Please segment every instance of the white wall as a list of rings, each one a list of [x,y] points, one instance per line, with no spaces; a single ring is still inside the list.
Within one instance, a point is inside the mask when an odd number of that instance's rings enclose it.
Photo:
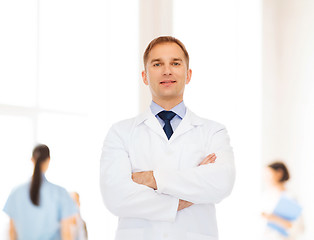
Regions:
[[[263,80],[264,84],[263,103],[263,160],[264,164],[277,158],[287,161],[292,176],[290,186],[291,189],[298,194],[299,199],[303,205],[306,230],[304,239],[313,239],[314,235],[313,229],[310,224],[314,222],[313,212],[314,190],[310,185],[314,180],[312,171],[314,168],[314,154],[312,150],[314,131],[313,123],[314,121],[314,67],[314,2],[310,0],[304,0],[300,1],[296,0],[264,0],[264,38],[263,50],[264,54],[263,67]]]
[[[148,86],[144,85],[142,79],[140,72],[144,70],[143,59],[143,54],[147,46],[151,40],[155,38],[163,35],[164,36],[172,35],[173,27],[173,0],[140,0],[139,5],[139,64],[139,109],[141,112],[147,109],[150,104],[151,100],[151,95]]]
[[[234,189],[230,197],[217,204],[217,214],[220,240],[237,239],[250,240],[254,235],[254,239],[258,239],[260,214],[258,206],[260,189],[261,133],[262,95],[261,62],[261,37],[262,33],[261,14],[261,2],[249,0],[237,1],[232,0],[214,1],[190,1],[174,0],[174,35],[183,41],[189,52],[191,60],[192,78],[190,84],[186,86],[185,102],[194,112],[204,117],[223,123],[228,129],[234,151],[237,175]]]

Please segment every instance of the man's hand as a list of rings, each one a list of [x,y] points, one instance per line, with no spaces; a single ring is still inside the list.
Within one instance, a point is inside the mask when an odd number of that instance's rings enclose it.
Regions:
[[[145,185],[155,190],[157,189],[157,185],[155,179],[153,175],[153,171],[144,171],[142,172],[138,172],[132,173],[132,180],[137,183],[140,184]],[[204,165],[211,163],[215,163],[216,157],[217,156],[213,153],[211,154],[210,154],[206,157],[204,159],[199,165],[199,166]],[[193,203],[183,200],[180,199],[179,201],[178,210],[179,211],[185,208],[189,207],[194,204]]]
[[[176,211],[179,211],[186,208],[191,206],[192,204],[193,206],[193,203],[180,199],[179,201],[178,210]]]
[[[153,175],[153,171],[144,171],[142,172],[136,172],[132,174],[132,180],[137,183],[140,184],[145,185],[149,187],[154,189],[155,191],[157,188],[157,187],[155,179]]]
[[[205,158],[199,165],[199,166],[204,165],[211,163],[215,163],[216,157],[217,156],[213,153],[211,154],[210,154],[206,157]],[[193,206],[193,203],[183,200],[180,199],[179,201],[178,210],[179,211],[186,208],[191,206],[192,204]]]
[[[199,166],[204,165],[211,163],[215,163],[216,157],[215,153],[211,153],[213,154],[210,154],[206,157],[205,158],[199,165]]]

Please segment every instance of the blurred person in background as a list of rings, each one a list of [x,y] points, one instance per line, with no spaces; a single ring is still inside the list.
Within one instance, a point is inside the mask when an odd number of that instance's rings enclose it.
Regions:
[[[290,178],[289,170],[283,162],[279,161],[275,161],[267,166],[265,175],[267,184],[267,188],[262,199],[263,208],[262,217],[266,221],[262,239],[265,240],[294,240],[299,239],[303,231],[303,222],[301,214],[302,209],[298,202],[297,202],[295,194],[288,190],[287,183]]]
[[[36,146],[33,151],[32,160],[34,167],[33,175],[31,181],[19,186],[12,191],[8,198],[3,210],[10,218],[10,223],[9,232],[10,240],[72,240],[70,229],[70,224],[74,215],[78,212],[74,202],[71,198],[67,191],[63,188],[47,181],[45,174],[49,166],[50,160],[50,151],[47,146],[42,144]]]
[[[82,218],[80,212],[80,197],[78,193],[76,192],[72,192],[71,195],[72,198],[76,204],[78,209],[78,212],[73,219],[71,226],[71,230],[73,238],[73,240],[87,240],[88,238],[87,229],[85,221]]]

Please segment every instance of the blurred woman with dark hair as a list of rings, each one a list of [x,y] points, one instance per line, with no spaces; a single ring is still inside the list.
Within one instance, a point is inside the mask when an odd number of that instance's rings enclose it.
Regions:
[[[303,225],[301,215],[302,209],[296,200],[296,197],[287,188],[286,184],[290,178],[290,174],[288,168],[282,161],[277,161],[272,163],[267,166],[266,178],[268,185],[268,190],[266,195],[265,193],[262,203],[264,206],[264,212],[262,212],[262,216],[266,221],[267,223],[262,240],[295,240],[303,231]]]
[[[78,212],[74,202],[66,190],[61,187],[48,182],[44,175],[49,166],[50,160],[50,149],[45,145],[41,144],[34,148],[32,156],[32,161],[34,164],[34,169],[32,179],[31,181],[18,187],[12,191],[5,205],[4,210],[10,218],[10,240],[60,240],[71,240],[70,224],[74,215]]]

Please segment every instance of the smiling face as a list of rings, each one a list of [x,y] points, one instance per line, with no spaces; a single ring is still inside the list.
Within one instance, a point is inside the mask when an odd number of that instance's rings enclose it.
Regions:
[[[192,71],[188,69],[184,53],[180,47],[180,46],[175,43],[169,42],[171,43],[162,43],[155,46],[150,51],[145,69],[142,73],[143,82],[150,87],[151,92],[153,101],[165,108],[165,104],[173,106],[173,107],[179,103],[183,100],[183,96],[185,85],[189,83],[191,78]]]

